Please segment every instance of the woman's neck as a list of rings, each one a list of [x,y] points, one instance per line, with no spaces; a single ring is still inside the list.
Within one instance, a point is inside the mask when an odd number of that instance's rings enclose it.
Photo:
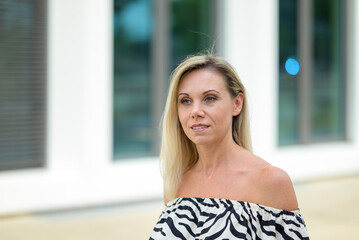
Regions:
[[[233,160],[236,154],[240,147],[232,140],[228,140],[225,142],[218,143],[211,145],[200,145],[196,146],[199,155],[199,159],[196,165],[196,170],[201,172],[207,177],[211,176],[215,171],[217,169],[224,166],[228,165],[229,161]]]

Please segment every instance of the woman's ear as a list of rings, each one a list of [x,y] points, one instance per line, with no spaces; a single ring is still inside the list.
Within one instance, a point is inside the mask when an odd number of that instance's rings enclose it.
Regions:
[[[242,109],[244,96],[242,92],[240,92],[234,99],[234,107],[233,114],[231,115],[235,116],[239,115]]]

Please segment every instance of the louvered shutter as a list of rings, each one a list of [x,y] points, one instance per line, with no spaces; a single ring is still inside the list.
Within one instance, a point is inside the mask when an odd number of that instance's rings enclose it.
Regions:
[[[0,0],[0,170],[14,169],[32,167],[38,167],[43,166],[45,162],[46,142],[46,69],[47,41],[46,36],[47,20],[46,16],[47,10],[46,1],[40,0]]]

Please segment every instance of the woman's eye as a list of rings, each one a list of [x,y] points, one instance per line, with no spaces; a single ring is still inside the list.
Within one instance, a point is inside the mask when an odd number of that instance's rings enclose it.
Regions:
[[[214,96],[209,96],[205,98],[205,102],[213,102],[217,100],[218,99]]]
[[[189,104],[190,104],[191,100],[190,102],[190,99],[184,98],[180,100],[181,105],[182,104],[186,104],[184,105]]]

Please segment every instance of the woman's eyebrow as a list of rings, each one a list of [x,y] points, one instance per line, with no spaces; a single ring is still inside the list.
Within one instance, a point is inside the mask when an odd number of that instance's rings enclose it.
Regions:
[[[210,92],[217,92],[215,93],[219,94],[221,93],[216,90],[212,89],[206,91],[202,94],[205,95]]]
[[[216,90],[212,89],[208,90],[207,89],[204,93],[203,91],[203,95],[205,95],[211,92],[217,92],[215,93],[220,94],[220,92]],[[187,96],[191,96],[187,93],[183,92],[181,93],[180,94],[179,92],[178,97],[182,95]]]
[[[189,94],[187,93],[179,93],[178,96],[182,95],[189,96]]]

